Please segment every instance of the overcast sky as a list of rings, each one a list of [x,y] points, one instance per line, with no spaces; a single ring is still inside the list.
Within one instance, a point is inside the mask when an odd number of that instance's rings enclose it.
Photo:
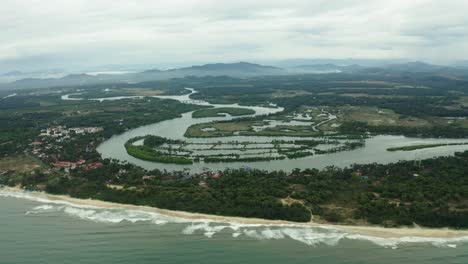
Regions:
[[[0,70],[63,68],[71,68],[111,64],[136,64],[173,65],[210,62],[253,61],[278,60],[293,58],[364,58],[422,60],[438,63],[449,63],[453,61],[468,59],[468,0],[460,0],[258,0],[167,0],[163,1],[153,0],[63,0],[59,1],[39,0],[2,0],[0,6]]]

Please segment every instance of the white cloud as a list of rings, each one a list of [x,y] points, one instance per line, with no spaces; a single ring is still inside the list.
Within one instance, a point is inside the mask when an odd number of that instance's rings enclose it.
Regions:
[[[390,58],[419,59],[438,62],[446,62],[468,58],[468,18],[465,13],[468,8],[468,2],[464,0],[392,0],[336,0],[320,1],[300,0],[286,1],[264,0],[249,1],[183,0],[160,1],[72,0],[57,1],[41,0],[3,0],[0,9],[0,64],[23,66],[44,58],[61,58],[56,64],[84,65],[109,64],[167,63],[225,61],[298,58]],[[40,64],[44,68],[50,65]]]

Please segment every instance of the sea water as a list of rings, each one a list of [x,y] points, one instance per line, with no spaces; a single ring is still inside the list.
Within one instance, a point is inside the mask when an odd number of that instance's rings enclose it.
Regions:
[[[206,220],[188,220],[135,209],[111,208],[78,205],[63,201],[52,201],[36,197],[32,194],[11,192],[2,190],[0,194],[0,263],[131,263],[378,263],[468,263],[468,238],[452,238],[448,239],[407,237],[401,238],[381,238],[352,234],[328,227],[302,227],[291,225],[278,226],[214,222]]]

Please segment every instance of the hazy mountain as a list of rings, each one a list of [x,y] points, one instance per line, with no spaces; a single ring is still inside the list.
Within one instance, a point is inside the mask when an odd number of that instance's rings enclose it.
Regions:
[[[463,60],[465,61],[459,61],[454,64],[455,67],[463,68],[468,69],[468,60]]]
[[[0,83],[8,83],[23,79],[32,78],[37,78],[41,79],[46,78],[59,78],[64,76],[65,75],[63,71],[57,70],[48,70],[44,71],[27,72],[17,71],[11,71],[1,74],[0,75]]]
[[[244,62],[238,63],[219,63],[209,64],[166,70],[153,69],[135,73],[111,74],[72,74],[59,78],[27,78],[8,83],[0,84],[0,89],[15,89],[38,88],[61,86],[72,86],[115,83],[133,83],[180,78],[188,76],[226,76],[240,78],[275,75],[308,74],[324,74],[331,73],[401,75],[413,73],[424,74],[449,78],[456,78],[468,79],[468,69],[460,67],[452,67],[429,64],[422,62],[411,62],[396,64],[389,64],[371,67],[354,64],[350,65],[337,65],[332,63],[316,64],[306,64],[293,66],[286,68],[282,68]],[[10,75],[21,74],[18,72],[9,72]]]
[[[448,66],[443,66],[430,64],[418,61],[415,62],[410,62],[402,64],[392,64],[385,67],[384,68],[388,70],[404,72],[435,72],[443,70],[449,70],[452,68]]]
[[[285,67],[289,68],[304,65],[329,65],[344,66],[359,65],[363,67],[381,67],[386,65],[404,63],[408,60],[384,59],[355,59],[349,58],[351,59],[292,59],[277,61],[271,61],[267,64],[285,68]]]
[[[3,76],[8,77],[13,76],[19,76],[24,74],[23,72],[19,71],[9,71],[11,72],[7,72],[0,75]]]
[[[93,84],[116,83],[129,83],[168,79],[173,78],[178,78],[188,76],[216,76],[249,77],[271,75],[288,74],[288,71],[280,68],[244,62],[224,64],[226,63],[207,64],[176,69],[164,70],[153,69],[137,73],[131,73],[115,75],[109,74],[99,74],[95,75],[81,74],[76,74],[68,75],[62,78],[49,78],[45,79],[37,78],[29,78],[6,84],[0,85],[0,88],[6,89],[39,88],[57,86],[88,85]]]
[[[236,77],[242,77],[264,75],[268,75],[283,74],[285,73],[284,69],[279,68],[270,66],[264,66],[262,65],[244,62],[237,63],[233,63],[227,64],[223,63],[207,64],[204,65],[187,67],[168,71],[166,72],[179,73],[185,75],[205,76],[210,75],[216,76],[217,75],[224,75]]]
[[[344,72],[353,72],[359,70],[363,68],[362,66],[358,65],[341,66],[333,64],[315,64],[311,65],[301,65],[288,68],[291,72],[296,73],[301,73],[308,74],[306,73],[317,74],[337,73]]]
[[[464,68],[447,66],[430,64],[422,62],[408,62],[406,63],[385,65],[387,66],[362,68],[356,73],[367,74],[393,76],[401,77],[410,75],[415,74],[436,77],[441,77],[451,79],[461,79],[468,80],[468,68]]]

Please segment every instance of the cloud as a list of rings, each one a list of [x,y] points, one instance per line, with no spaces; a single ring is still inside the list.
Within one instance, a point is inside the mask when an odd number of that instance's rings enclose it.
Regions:
[[[445,62],[468,58],[468,18],[465,13],[468,8],[468,2],[463,0],[395,0],[391,1],[377,0],[332,0],[324,1],[296,0],[288,1],[266,0],[246,1],[185,0],[157,1],[141,0],[137,1],[109,0],[66,0],[62,1],[40,0],[3,0],[0,9],[0,63],[9,67],[51,67],[88,66],[108,64],[165,64],[202,62],[302,58],[398,58]]]

